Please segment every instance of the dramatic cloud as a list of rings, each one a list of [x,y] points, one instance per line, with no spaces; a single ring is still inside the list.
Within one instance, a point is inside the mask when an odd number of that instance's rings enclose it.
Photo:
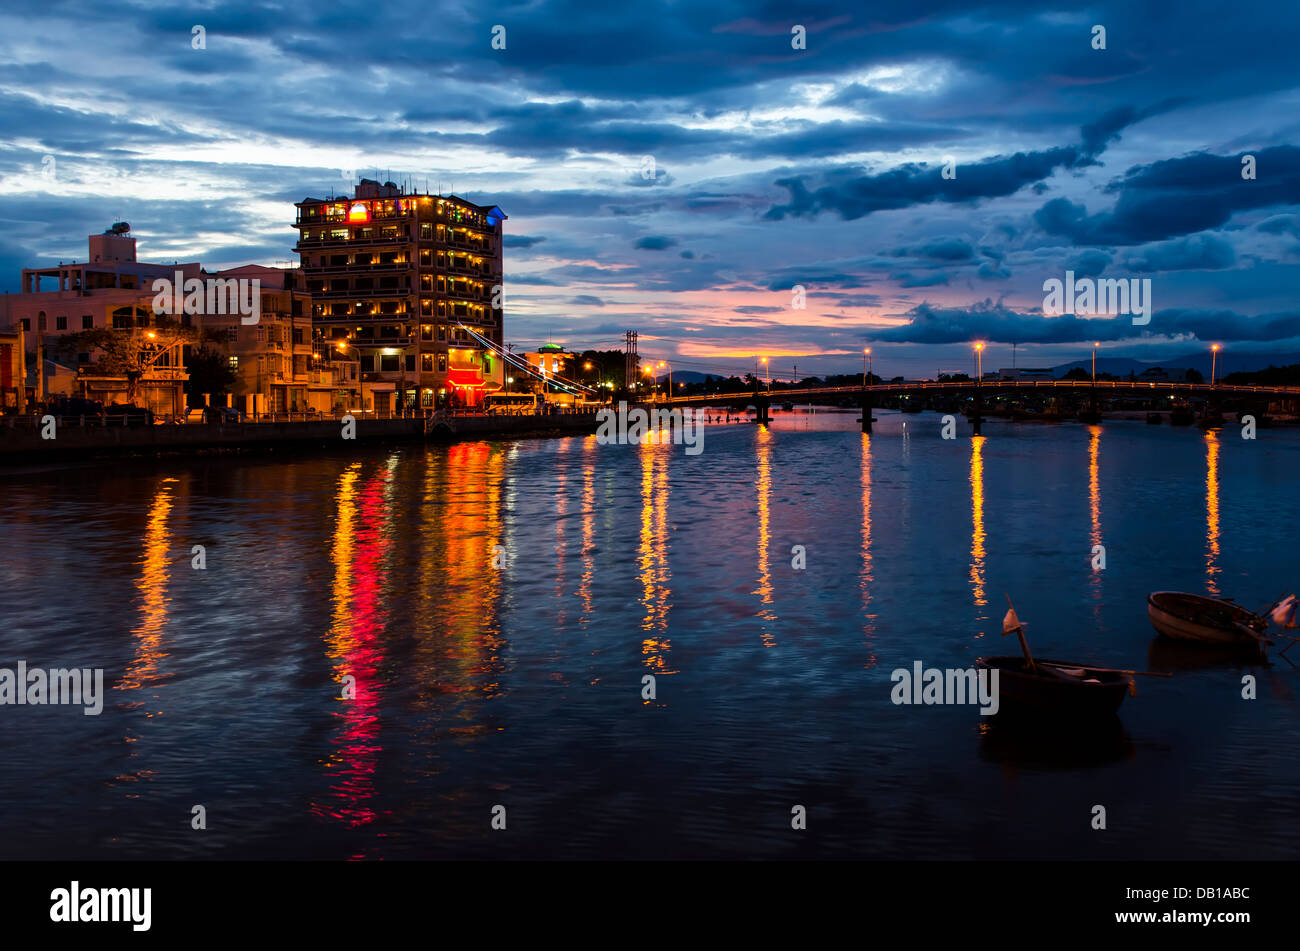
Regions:
[[[1035,215],[1035,221],[1046,234],[1065,237],[1077,244],[1130,245],[1193,233],[1225,225],[1237,212],[1300,204],[1300,147],[1278,146],[1254,152],[1257,179],[1243,178],[1243,155],[1223,156],[1200,153],[1183,158],[1166,160],[1135,168],[1109,190],[1120,193],[1113,211],[1088,215],[1084,205],[1062,197],[1050,200]]]
[[[639,238],[634,245],[635,248],[645,250],[665,250],[678,244],[677,239],[667,236],[652,235]]]
[[[1180,270],[1208,270],[1230,268],[1236,261],[1236,254],[1232,245],[1221,237],[1211,234],[1201,234],[1196,236],[1152,244],[1138,250],[1125,259],[1124,267],[1139,273]]]

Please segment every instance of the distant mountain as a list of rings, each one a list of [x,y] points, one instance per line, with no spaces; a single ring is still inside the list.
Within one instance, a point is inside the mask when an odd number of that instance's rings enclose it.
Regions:
[[[681,371],[674,371],[672,374],[672,380],[674,384],[681,383],[698,383],[705,382],[710,378],[722,380],[727,378],[719,374],[710,374],[686,370]],[[668,379],[668,374],[662,374],[657,380],[666,383]]]
[[[1209,352],[1197,352],[1165,360],[1146,362],[1125,358],[1097,357],[1097,371],[1125,377],[1131,372],[1138,375],[1148,368],[1159,367],[1168,370],[1196,369],[1208,380],[1210,376],[1212,357]],[[1253,371],[1263,369],[1270,365],[1283,366],[1300,363],[1300,353],[1252,353],[1232,352],[1224,350],[1218,354],[1216,374],[1220,380],[1228,373]],[[1059,378],[1076,367],[1091,372],[1091,358],[1053,367],[1052,371]]]

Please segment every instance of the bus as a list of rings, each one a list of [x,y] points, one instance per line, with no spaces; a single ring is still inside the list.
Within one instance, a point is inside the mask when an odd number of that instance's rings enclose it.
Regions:
[[[538,398],[536,393],[517,393],[499,392],[484,395],[484,411],[491,415],[513,415],[536,414],[538,410],[537,402]]]

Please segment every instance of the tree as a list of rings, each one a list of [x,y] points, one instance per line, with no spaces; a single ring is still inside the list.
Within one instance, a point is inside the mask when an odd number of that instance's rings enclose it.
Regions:
[[[62,336],[56,344],[56,352],[69,356],[88,352],[93,359],[85,368],[104,376],[119,376],[125,378],[127,385],[126,395],[128,402],[133,403],[137,395],[140,381],[157,365],[180,366],[180,346],[199,340],[201,335],[195,328],[183,325],[166,315],[157,315],[151,327],[145,326],[146,317],[133,320],[136,326],[129,328],[94,328]],[[168,360],[163,359],[169,354],[175,354]]]
[[[1090,371],[1080,367],[1074,367],[1064,375],[1064,379],[1071,380],[1088,380],[1092,379]]]
[[[1197,370],[1193,368],[1189,368],[1186,372],[1185,376],[1186,382],[1195,384],[1204,383],[1204,376]]]
[[[203,405],[199,395],[206,393],[219,397],[228,393],[238,378],[230,366],[228,356],[217,348],[204,344],[192,352],[188,365],[189,380],[186,387],[189,406]]]

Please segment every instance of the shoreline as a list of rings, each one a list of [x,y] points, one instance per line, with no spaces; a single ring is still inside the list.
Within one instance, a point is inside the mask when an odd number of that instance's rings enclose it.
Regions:
[[[42,438],[42,426],[29,418],[20,425],[0,423],[0,469],[63,461],[76,462],[130,458],[179,458],[195,456],[289,452],[304,454],[345,447],[351,441],[368,445],[451,442],[490,439],[552,438],[595,433],[598,424],[595,413],[548,416],[454,416],[357,419],[352,437],[344,438],[342,419],[279,422],[114,426],[90,425],[55,425],[52,438]]]

